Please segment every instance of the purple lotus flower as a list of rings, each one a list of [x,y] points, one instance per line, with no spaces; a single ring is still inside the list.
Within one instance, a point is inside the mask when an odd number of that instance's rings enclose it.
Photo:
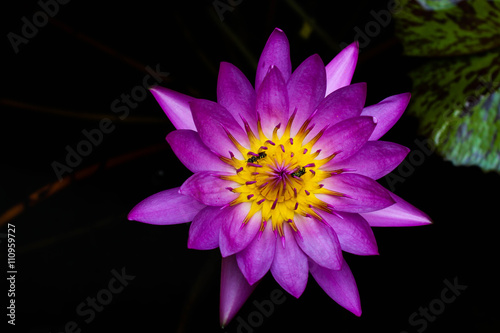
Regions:
[[[378,255],[376,243],[371,226],[417,226],[431,223],[427,215],[384,188],[375,181],[392,171],[410,151],[399,144],[377,140],[396,123],[409,102],[410,94],[406,93],[388,97],[377,104],[365,107],[366,83],[350,84],[358,57],[358,44],[354,43],[345,48],[325,67],[319,55],[311,55],[292,73],[288,41],[282,30],[274,29],[259,59],[254,88],[241,71],[230,63],[221,63],[217,86],[217,103],[187,96],[162,87],[155,87],[151,91],[177,130],[169,133],[166,139],[181,162],[194,174],[179,187],[157,193],[140,202],[129,214],[128,219],[153,224],[174,224],[192,221],[189,231],[188,248],[206,250],[219,247],[223,258],[220,299],[220,321],[223,326],[230,321],[249,296],[258,282],[269,270],[281,287],[295,297],[300,297],[306,286],[309,273],[333,300],[356,315],[361,315],[360,299],[354,278],[342,255],[342,251],[360,255]]]

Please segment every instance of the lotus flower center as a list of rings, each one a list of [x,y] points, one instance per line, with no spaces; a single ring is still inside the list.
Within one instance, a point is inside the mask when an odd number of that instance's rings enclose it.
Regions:
[[[331,212],[331,207],[314,196],[319,193],[338,195],[324,188],[320,182],[334,173],[338,173],[342,170],[328,171],[320,167],[335,157],[335,153],[323,159],[316,159],[321,150],[312,151],[313,146],[323,133],[322,130],[313,138],[307,142],[303,141],[312,128],[307,128],[310,121],[306,121],[294,137],[289,136],[294,115],[292,115],[283,134],[279,137],[278,132],[280,125],[276,126],[270,140],[263,132],[259,120],[257,137],[245,122],[245,127],[250,143],[250,148],[243,147],[231,134],[227,133],[234,145],[247,160],[238,159],[230,152],[231,158],[220,156],[221,160],[234,167],[236,174],[229,176],[221,176],[221,178],[233,181],[240,185],[236,188],[227,188],[232,192],[241,194],[229,204],[234,205],[244,202],[252,203],[250,212],[245,220],[245,224],[259,210],[262,214],[262,229],[269,220],[277,232],[282,236],[282,224],[287,221],[295,231],[294,219],[295,214],[322,219],[317,213],[315,209]]]

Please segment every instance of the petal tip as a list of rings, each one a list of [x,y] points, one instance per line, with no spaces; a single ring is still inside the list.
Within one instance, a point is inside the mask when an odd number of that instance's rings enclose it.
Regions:
[[[341,51],[348,52],[358,53],[359,51],[359,41],[356,40],[351,43],[347,45],[343,48],[342,47]]]
[[[411,97],[411,93],[410,92],[407,92],[399,94],[403,97],[407,98],[407,100],[410,100]]]
[[[361,317],[362,313],[361,307],[353,309],[349,310],[355,315],[358,317]]]
[[[140,208],[138,203],[137,205],[133,207],[130,211],[127,216],[127,218],[130,222],[131,221],[143,222],[139,219],[141,219]]]
[[[226,327],[230,320],[229,319],[227,316],[223,316],[222,313],[219,319],[220,321],[220,326],[223,330]]]
[[[297,299],[300,298],[301,294],[302,296],[303,291],[297,290],[293,290],[288,291],[290,294],[291,295]]]
[[[428,217],[426,218],[421,221],[421,225],[423,226],[428,225],[433,225],[434,223],[432,219],[429,218],[431,217]]]
[[[127,215],[127,219],[130,221],[136,221],[135,217],[132,215],[134,215],[132,211]]]

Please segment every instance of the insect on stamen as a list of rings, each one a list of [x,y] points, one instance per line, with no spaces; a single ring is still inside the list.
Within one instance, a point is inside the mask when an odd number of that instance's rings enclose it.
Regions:
[[[268,155],[264,152],[261,152],[257,154],[252,152],[247,153],[252,155],[253,156],[246,161],[249,163],[254,163],[260,159],[262,159],[266,157]]]
[[[291,174],[292,177],[296,177],[299,178],[306,173],[305,167],[299,167],[297,171]]]

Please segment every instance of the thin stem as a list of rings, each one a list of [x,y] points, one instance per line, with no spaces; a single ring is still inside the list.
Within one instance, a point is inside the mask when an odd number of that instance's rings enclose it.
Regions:
[[[64,177],[59,181],[55,181],[40,188],[29,195],[28,198],[13,206],[0,216],[0,227],[21,214],[30,207],[32,207],[67,187],[77,181],[90,177],[102,169],[103,170],[109,169],[129,161],[167,149],[169,146],[164,143],[151,146],[118,156],[113,157],[103,162],[96,163],[85,168],[77,171],[70,175]]]

